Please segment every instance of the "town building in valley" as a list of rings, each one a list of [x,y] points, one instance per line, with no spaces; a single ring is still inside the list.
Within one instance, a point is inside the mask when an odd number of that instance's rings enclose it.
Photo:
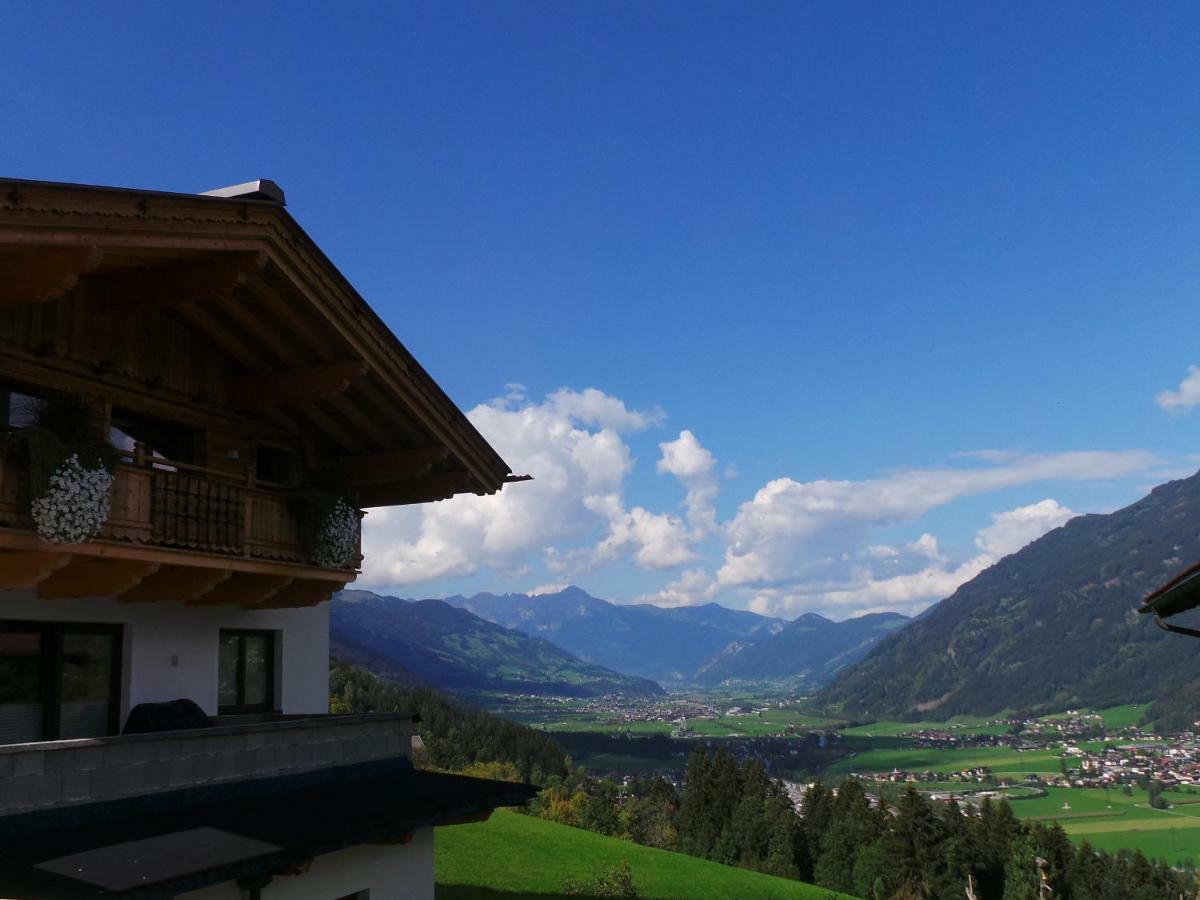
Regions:
[[[514,478],[502,460],[286,211],[282,190],[267,180],[196,195],[0,179],[0,661],[0,898],[44,898],[433,898],[433,827],[471,821],[529,797],[529,787],[420,771],[409,763],[413,721],[405,715],[329,716],[329,597],[357,575],[362,509],[494,493]]]

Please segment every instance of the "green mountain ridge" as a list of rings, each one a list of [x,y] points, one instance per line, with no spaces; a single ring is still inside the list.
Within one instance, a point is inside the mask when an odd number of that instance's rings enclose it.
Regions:
[[[331,655],[392,677],[413,678],[459,693],[491,693],[496,692],[585,697],[616,693],[654,697],[663,691],[654,681],[622,674],[582,660],[546,640],[500,626],[439,600],[408,601],[353,589],[335,595],[331,608]]]
[[[1151,618],[1136,612],[1142,598],[1200,555],[1200,473],[1158,486],[1144,499],[1111,514],[1079,516],[988,568],[899,632],[884,639],[859,663],[841,671],[814,701],[826,708],[862,718],[949,717],[958,714],[990,715],[1007,708],[1044,709],[1161,701],[1157,714],[1194,719],[1198,708],[1191,699],[1180,709],[1181,698],[1200,698],[1200,646],[1157,628]]]

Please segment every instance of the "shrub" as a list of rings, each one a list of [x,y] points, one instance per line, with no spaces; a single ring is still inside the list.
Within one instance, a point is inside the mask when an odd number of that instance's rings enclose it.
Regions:
[[[564,882],[563,893],[567,895],[583,895],[596,897],[638,898],[640,896],[634,884],[631,870],[627,861],[623,860],[620,864],[608,871],[597,876],[589,883],[581,883],[569,878]]]

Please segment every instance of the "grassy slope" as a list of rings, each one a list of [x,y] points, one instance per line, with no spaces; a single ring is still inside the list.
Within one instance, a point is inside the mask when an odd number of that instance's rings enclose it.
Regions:
[[[563,882],[569,878],[585,882],[625,860],[629,863],[640,895],[648,900],[704,900],[789,898],[824,900],[845,897],[825,889],[658,850],[505,811],[498,811],[488,822],[436,829],[437,897],[441,900],[512,900],[561,896]]]

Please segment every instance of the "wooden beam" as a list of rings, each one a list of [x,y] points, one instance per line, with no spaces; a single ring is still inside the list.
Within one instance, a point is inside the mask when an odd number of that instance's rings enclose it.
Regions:
[[[240,409],[250,411],[286,404],[307,404],[340,393],[346,389],[354,379],[367,374],[367,364],[362,359],[290,370],[248,375],[233,380],[229,386],[230,403]]]
[[[82,275],[94,271],[103,259],[103,250],[94,246],[73,246],[39,250],[30,256],[0,261],[0,305],[7,304],[47,302],[62,296],[77,286]]]
[[[231,295],[246,285],[250,274],[263,268],[267,261],[267,253],[231,253],[205,259],[129,271],[93,275],[86,279],[87,288],[97,300],[104,304],[106,313],[134,312],[148,307],[210,302]]]
[[[412,479],[397,485],[384,485],[358,490],[360,502],[365,507],[402,505],[435,501],[449,498],[456,494],[473,490],[471,473],[460,471]]]
[[[347,479],[351,484],[360,485],[377,484],[402,481],[427,475],[431,472],[433,464],[445,460],[449,454],[449,448],[440,445],[404,450],[347,456],[342,458],[341,465]]]
[[[56,571],[67,565],[71,560],[70,554],[63,552],[50,552],[25,551],[0,554],[0,590],[9,590],[31,588],[43,581]]]
[[[217,586],[207,594],[186,602],[190,606],[236,605],[247,607],[255,606],[266,601],[274,594],[293,582],[293,578],[280,575],[266,575],[254,573],[236,572],[227,580]]]
[[[274,593],[263,602],[254,605],[253,608],[258,609],[294,608],[315,606],[329,599],[335,591],[339,590],[345,585],[324,581],[302,581],[293,582]]]
[[[107,559],[79,556],[73,556],[69,565],[55,572],[37,586],[38,597],[44,599],[58,599],[82,597],[119,595],[139,584],[143,579],[159,570],[160,564],[146,561]]]
[[[150,562],[162,566],[186,566],[242,573],[262,574],[277,577],[323,580],[334,582],[345,582],[348,576],[345,570],[330,570],[308,565],[171,548],[152,547],[138,544],[95,539],[61,551],[72,557],[84,557],[108,560],[124,560]],[[33,530],[0,527],[0,551],[29,551],[46,552],[47,544]]]
[[[178,566],[168,566],[145,578],[142,582],[119,595],[118,600],[128,603],[166,601],[190,601],[202,597],[235,574],[228,570],[212,569]]]

